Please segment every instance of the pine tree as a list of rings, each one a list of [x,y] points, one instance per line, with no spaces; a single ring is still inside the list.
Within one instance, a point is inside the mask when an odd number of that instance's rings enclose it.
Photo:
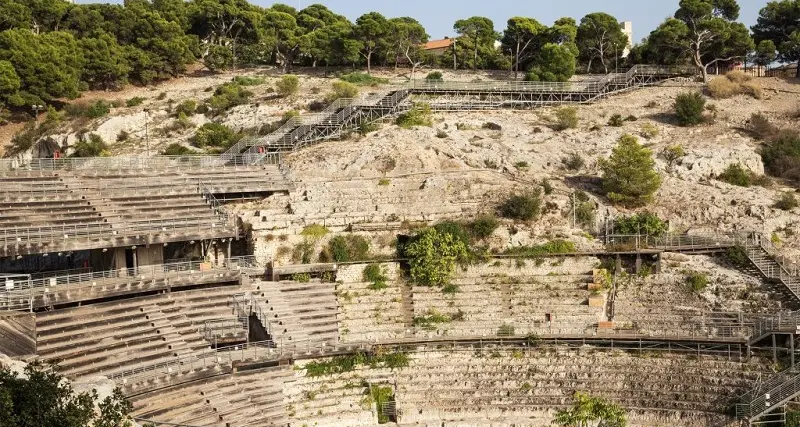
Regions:
[[[661,178],[654,168],[654,162],[652,151],[639,144],[637,138],[631,135],[623,135],[619,140],[609,159],[600,159],[599,165],[603,172],[603,190],[610,200],[627,207],[636,207],[645,205],[652,201],[654,193],[660,188]]]

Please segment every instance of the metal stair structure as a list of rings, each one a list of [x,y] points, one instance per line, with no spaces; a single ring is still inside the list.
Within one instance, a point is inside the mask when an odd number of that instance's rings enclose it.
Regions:
[[[800,395],[800,369],[794,367],[777,374],[756,385],[753,389],[741,396],[736,406],[736,419],[745,420],[749,426],[763,425],[785,421],[785,405]]]
[[[268,136],[244,138],[220,156],[222,163],[258,164],[271,152],[295,151],[309,144],[328,139],[336,138],[362,125],[395,117],[407,111],[417,102],[425,102],[435,111],[455,111],[488,110],[506,108],[531,108],[558,105],[591,103],[611,95],[670,80],[691,77],[697,73],[693,67],[667,67],[647,65],[636,65],[625,73],[614,73],[602,77],[576,82],[528,82],[516,81],[448,82],[432,80],[415,80],[405,84],[387,88],[383,92],[360,99],[339,99],[319,113],[294,117]]]
[[[788,259],[781,255],[778,249],[766,236],[756,235],[754,241],[746,246],[746,252],[749,259],[762,275],[769,280],[782,284],[799,302],[800,300],[800,272],[796,263],[793,263]]]

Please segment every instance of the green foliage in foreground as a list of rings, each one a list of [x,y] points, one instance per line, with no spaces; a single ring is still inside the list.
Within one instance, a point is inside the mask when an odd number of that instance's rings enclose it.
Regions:
[[[402,114],[397,118],[396,123],[399,126],[403,128],[409,128],[417,126],[432,126],[432,114],[430,106],[427,104],[421,103],[417,103],[407,112]]]
[[[125,398],[118,388],[111,395],[99,403],[99,414],[95,414],[94,405],[98,398],[96,391],[75,393],[70,384],[56,369],[44,366],[37,362],[32,362],[25,367],[23,375],[19,376],[5,367],[0,366],[0,426],[7,427],[131,427],[132,423],[128,413],[132,410],[132,406]]]
[[[369,264],[363,271],[363,281],[371,283],[368,289],[375,290],[381,290],[387,287],[387,283],[388,278],[379,264]]]
[[[668,224],[653,213],[647,212],[631,215],[632,216],[618,218],[615,222],[614,229],[615,234],[637,235],[660,236],[664,234],[668,231]]]
[[[407,367],[410,359],[406,353],[397,353],[377,354],[371,355],[362,352],[358,352],[352,355],[336,356],[324,361],[314,361],[310,362],[305,365],[306,375],[309,377],[317,377],[344,373],[354,371],[357,367],[366,365],[372,368],[384,368],[395,369]]]
[[[603,180],[602,184],[603,190],[610,200],[627,207],[636,207],[645,205],[651,202],[656,191],[661,187],[661,177],[655,169],[655,163],[651,150],[639,144],[637,138],[631,135],[623,135],[619,140],[609,159],[600,159],[598,163],[603,172]]]
[[[574,243],[566,240],[556,239],[541,245],[516,247],[508,249],[505,253],[508,255],[518,255],[528,257],[537,257],[545,255],[576,253],[576,248]]]
[[[404,256],[408,257],[411,268],[411,277],[416,283],[426,286],[443,286],[447,285],[455,271],[456,261],[466,258],[468,252],[465,243],[449,233],[443,233],[434,228],[427,228],[415,236],[403,249]]]
[[[600,425],[606,427],[623,427],[627,426],[627,421],[625,412],[620,406],[603,399],[590,396],[582,392],[576,392],[573,398],[574,402],[571,408],[559,410],[556,414],[553,424],[564,427],[585,427],[595,425]]]

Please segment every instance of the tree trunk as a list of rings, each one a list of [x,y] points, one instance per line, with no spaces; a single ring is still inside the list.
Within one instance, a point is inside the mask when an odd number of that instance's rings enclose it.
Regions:
[[[368,74],[371,74],[371,57],[372,53],[371,51],[367,53],[366,58],[367,60]]]
[[[519,39],[517,42],[515,59],[514,74],[515,80],[518,79],[519,68],[520,48],[520,44]]]
[[[795,77],[798,78],[800,78],[800,60],[798,60],[797,65],[796,73]]]
[[[475,41],[474,57],[473,70],[477,70],[478,50],[478,42],[477,37]]]
[[[594,58],[592,57],[590,57],[587,67],[587,73],[588,75],[591,71],[591,68],[593,61]]]

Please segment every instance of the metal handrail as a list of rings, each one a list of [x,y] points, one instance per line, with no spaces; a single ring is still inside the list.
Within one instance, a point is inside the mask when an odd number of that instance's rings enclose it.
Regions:
[[[57,159],[43,158],[35,158],[27,160],[13,159],[0,159],[0,171],[25,170],[37,171],[42,170],[86,170],[99,171],[120,169],[124,170],[141,169],[178,169],[190,167],[197,168],[214,168],[246,166],[250,165],[232,158],[226,160],[218,156],[163,156],[141,157],[91,157],[87,158],[69,157]],[[262,164],[279,164],[281,160],[281,153],[270,153],[263,158]]]

